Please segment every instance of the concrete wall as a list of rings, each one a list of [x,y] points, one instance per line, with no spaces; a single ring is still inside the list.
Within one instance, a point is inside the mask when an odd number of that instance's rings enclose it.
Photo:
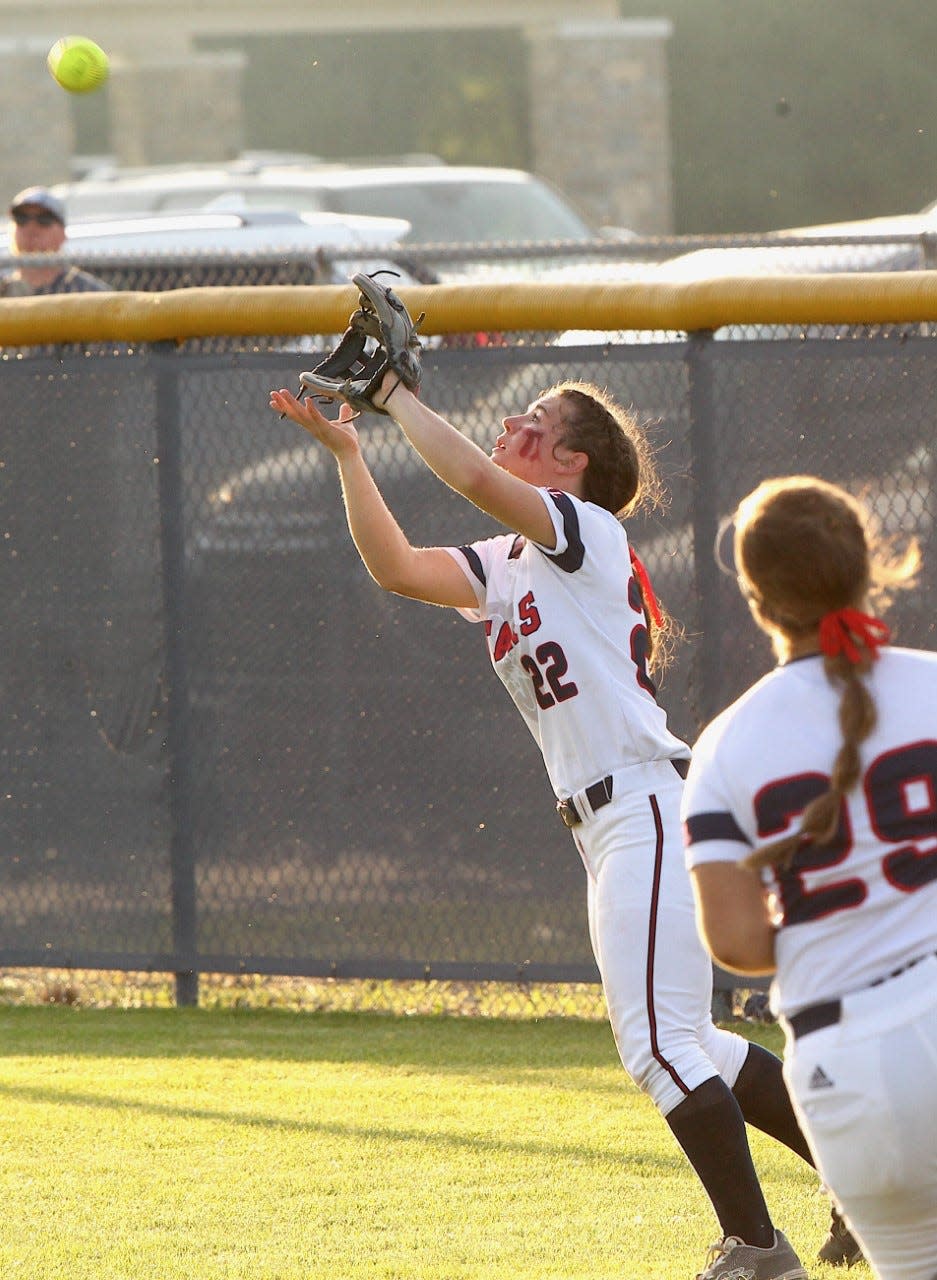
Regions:
[[[235,157],[243,148],[242,77],[246,59],[234,51],[214,54],[181,54],[137,61],[113,58],[107,91],[113,153],[120,164],[139,165],[186,160],[218,161]],[[49,184],[70,179],[74,140],[72,97],[51,78],[46,67],[47,42],[12,41],[0,44],[0,116],[5,127],[0,132],[0,203],[26,185]]]
[[[621,224],[641,234],[668,234],[673,228],[667,44],[673,31],[667,20],[643,21],[576,21],[529,33],[529,74],[530,110],[536,170],[568,192],[598,224]]]
[[[143,165],[177,161],[214,161],[234,158],[243,148],[242,75],[247,58],[234,51],[214,54],[188,54],[135,62],[114,60],[109,95],[111,146],[118,164]]]
[[[519,27],[526,23],[551,24],[564,20],[573,9],[580,19],[613,19],[619,15],[619,0],[509,0],[369,0],[357,6],[337,4],[334,0],[239,0],[0,0],[0,38],[47,37],[47,45],[63,33],[78,32],[90,36],[113,54],[129,55],[145,48],[175,54],[193,48],[193,41],[203,36],[343,32]]]
[[[50,45],[42,41],[0,41],[0,118],[4,122],[0,134],[0,207],[5,215],[9,199],[25,186],[49,183],[67,178],[74,144],[74,132],[69,96],[54,82],[47,70],[45,60]]]
[[[570,194],[597,223],[622,225],[643,234],[666,234],[673,228],[667,49],[672,27],[667,20],[626,21],[605,17],[607,4],[585,5],[576,21],[542,21],[524,28],[529,43],[528,80],[534,168]],[[180,46],[178,30],[169,47],[143,42],[131,56],[112,46],[111,80],[107,89],[112,151],[119,163],[140,165],[176,161],[216,161],[231,158],[243,148],[242,89],[245,57],[238,52],[198,53]],[[68,180],[74,142],[70,96],[54,84],[44,65],[50,39],[0,42],[0,194],[31,183]],[[14,8],[0,0],[0,37],[4,15]],[[516,20],[525,6],[513,4]]]

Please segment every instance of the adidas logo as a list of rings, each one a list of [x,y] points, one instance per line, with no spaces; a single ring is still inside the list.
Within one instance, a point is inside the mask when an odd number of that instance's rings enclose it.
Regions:
[[[809,1080],[809,1087],[812,1089],[821,1089],[834,1087],[834,1082],[825,1072],[822,1067],[818,1065],[815,1068]]]

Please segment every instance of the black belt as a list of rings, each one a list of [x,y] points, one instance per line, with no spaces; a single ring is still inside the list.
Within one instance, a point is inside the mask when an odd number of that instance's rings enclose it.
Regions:
[[[612,800],[613,782],[612,774],[586,787],[584,794],[594,814],[606,805]],[[580,824],[583,820],[583,815],[577,810],[573,797],[557,801],[556,809],[566,826],[571,828]],[[682,778],[686,778],[689,767],[689,760],[672,758],[671,763],[676,771]]]
[[[836,1024],[840,1021],[842,1010],[842,1003],[840,999],[822,1002],[809,1006],[789,1016],[787,1020],[795,1039],[828,1026]]]
[[[611,774],[586,788],[584,793],[594,813],[609,803],[612,798],[613,778]],[[581,823],[583,818],[571,797],[557,802],[556,807],[560,817],[566,826],[571,828]]]
[[[789,1016],[787,1020],[795,1039],[839,1022],[842,1015],[842,1002],[839,998],[809,1006]],[[869,987],[878,986],[902,974],[929,956],[920,956],[886,975],[869,983]]]

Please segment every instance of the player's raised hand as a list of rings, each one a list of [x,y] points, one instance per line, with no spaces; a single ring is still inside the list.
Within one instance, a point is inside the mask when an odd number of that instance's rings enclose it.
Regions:
[[[299,399],[286,388],[271,391],[269,404],[270,408],[294,421],[337,456],[358,448],[358,433],[352,422],[357,415],[351,406],[344,402],[340,404],[338,419],[325,418],[310,395]]]

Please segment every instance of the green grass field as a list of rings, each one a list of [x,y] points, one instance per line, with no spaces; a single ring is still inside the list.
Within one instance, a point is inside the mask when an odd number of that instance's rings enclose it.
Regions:
[[[717,1232],[709,1206],[662,1121],[620,1069],[606,1023],[578,1019],[517,1020],[261,1010],[85,1009],[50,1005],[0,1008],[0,1184],[5,1208],[0,1221],[0,1276],[44,1280],[410,1280],[665,1280],[695,1277]],[[753,1145],[772,1212],[807,1260],[813,1257],[829,1215],[812,1174],[790,1154],[754,1134]],[[777,1050],[777,1028],[749,1030]],[[811,1275],[837,1274],[817,1265]]]

